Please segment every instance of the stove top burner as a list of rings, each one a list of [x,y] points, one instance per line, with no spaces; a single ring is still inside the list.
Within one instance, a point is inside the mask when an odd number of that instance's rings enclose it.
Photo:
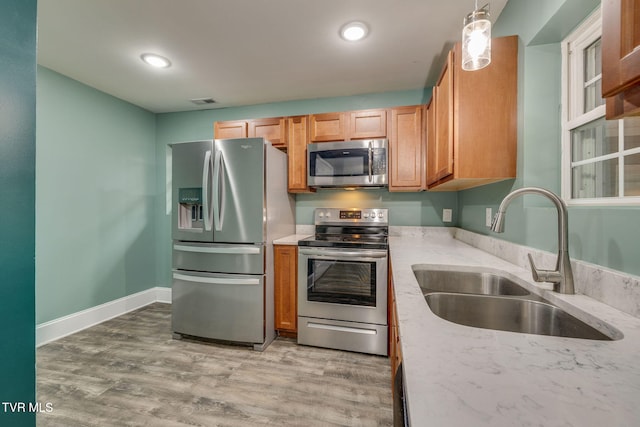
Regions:
[[[388,226],[387,217],[388,213],[386,209],[365,209],[361,210],[355,209],[344,210],[338,209],[315,209],[315,235],[297,242],[301,246],[325,247],[363,249],[388,249]]]

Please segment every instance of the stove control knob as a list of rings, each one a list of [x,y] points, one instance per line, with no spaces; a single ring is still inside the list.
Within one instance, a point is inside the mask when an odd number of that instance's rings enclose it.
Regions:
[[[379,212],[378,215],[379,218],[383,218],[383,216],[384,216],[382,212]]]
[[[331,217],[331,213],[330,212],[326,212],[325,216],[327,217],[325,218],[330,218]]]
[[[323,218],[324,216],[324,212],[320,211],[318,215],[320,217],[318,218]]]
[[[369,218],[369,214],[368,212],[364,212],[363,215],[363,217],[366,218],[364,219]]]

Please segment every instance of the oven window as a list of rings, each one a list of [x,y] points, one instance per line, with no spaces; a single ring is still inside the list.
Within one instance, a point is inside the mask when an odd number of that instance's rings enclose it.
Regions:
[[[368,149],[346,149],[344,150],[331,150],[315,152],[310,153],[310,174],[313,176],[361,176],[368,175],[369,164],[368,163]]]
[[[308,301],[375,307],[376,303],[376,262],[350,261],[326,260],[308,259],[308,268],[307,297]]]

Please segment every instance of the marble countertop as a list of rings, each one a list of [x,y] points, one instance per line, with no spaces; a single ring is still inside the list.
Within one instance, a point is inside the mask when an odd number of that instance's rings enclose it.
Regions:
[[[298,241],[306,238],[311,236],[311,234],[296,234],[292,235],[286,236],[285,237],[278,239],[274,240],[273,243],[275,245],[298,245]]]
[[[451,230],[442,229],[431,231],[415,231],[390,237],[390,252],[398,316],[408,410],[412,426],[538,426],[625,426],[638,425],[640,418],[640,320],[584,295],[561,295],[550,291],[550,285],[533,282],[529,271],[453,238]],[[598,341],[514,333],[461,326],[442,319],[433,314],[425,302],[412,270],[413,264],[430,264],[455,268],[466,266],[498,271],[512,278],[532,292],[539,295],[607,334],[622,332],[624,338],[614,341]]]

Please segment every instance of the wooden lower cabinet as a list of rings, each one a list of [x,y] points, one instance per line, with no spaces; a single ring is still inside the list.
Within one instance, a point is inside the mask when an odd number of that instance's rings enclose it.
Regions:
[[[297,275],[298,247],[291,245],[274,245],[274,290],[275,328],[279,335],[294,337],[297,335]]]
[[[391,374],[392,390],[394,390],[394,383],[396,374],[401,361],[402,361],[402,356],[398,326],[398,319],[394,291],[393,281],[390,267],[389,270],[389,284],[388,289],[389,313],[390,311],[389,320],[389,351],[391,366]]]

